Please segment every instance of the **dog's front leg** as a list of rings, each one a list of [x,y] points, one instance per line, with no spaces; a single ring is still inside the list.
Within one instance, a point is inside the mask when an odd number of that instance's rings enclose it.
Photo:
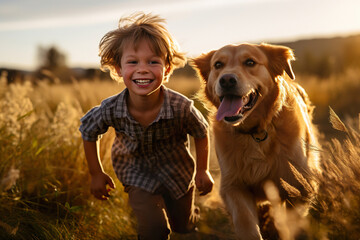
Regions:
[[[250,194],[247,190],[239,189],[239,187],[228,187],[225,189],[221,189],[220,193],[226,205],[228,210],[231,215],[233,220],[234,228],[237,239],[244,240],[260,240],[262,239],[260,231],[255,200],[251,193]]]

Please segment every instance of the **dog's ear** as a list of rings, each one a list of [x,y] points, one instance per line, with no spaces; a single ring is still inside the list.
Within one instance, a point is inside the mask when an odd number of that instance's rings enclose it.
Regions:
[[[292,50],[290,48],[283,46],[277,46],[275,45],[265,44],[264,43],[259,46],[262,51],[267,55],[269,68],[270,73],[272,74],[274,78],[280,75],[281,76],[283,75],[285,71],[289,77],[293,80],[295,80],[295,76],[292,69],[291,65],[291,61],[295,60],[294,54]]]
[[[200,78],[201,77],[206,83],[207,81],[210,73],[211,67],[211,59],[216,50],[213,50],[213,51],[206,53],[204,53],[197,57],[190,60],[190,65],[195,68]]]

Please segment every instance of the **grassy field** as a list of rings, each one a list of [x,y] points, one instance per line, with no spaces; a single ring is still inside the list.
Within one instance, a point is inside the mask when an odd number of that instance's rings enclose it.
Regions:
[[[109,81],[75,81],[71,84],[49,84],[43,81],[35,85],[28,82],[8,85],[3,77],[0,81],[0,239],[136,239],[135,222],[127,202],[127,197],[119,181],[116,181],[117,187],[108,201],[100,201],[91,196],[89,190],[89,177],[82,147],[81,137],[78,130],[80,117],[93,106],[99,104],[101,100],[122,90],[125,86]],[[358,115],[360,111],[360,72],[352,70],[343,75],[321,80],[313,77],[301,76],[297,78],[308,92],[315,106],[315,120],[321,131],[323,148],[321,152],[326,172],[320,179],[321,189],[306,222],[307,239],[360,239],[360,144]],[[211,171],[216,181],[214,192],[206,197],[197,197],[197,203],[201,208],[202,220],[199,226],[200,233],[184,236],[173,234],[171,239],[234,239],[231,222],[218,195],[219,171],[214,153],[211,152]],[[194,97],[201,84],[196,78],[172,78],[168,86],[190,97]],[[110,149],[114,133],[111,129],[101,141],[101,155],[105,169],[116,179],[110,163]],[[329,121],[329,106],[331,106],[344,122],[332,114],[332,125]],[[200,103],[196,101],[196,106],[206,115],[205,110]]]

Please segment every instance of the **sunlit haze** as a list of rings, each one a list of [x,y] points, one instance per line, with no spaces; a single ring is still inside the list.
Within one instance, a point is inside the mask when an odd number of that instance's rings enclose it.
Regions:
[[[155,0],[151,1],[139,0],[124,0],[120,1],[108,0],[65,0],[61,1],[45,0],[1,0],[0,5],[0,67],[19,68],[32,70],[38,66],[38,46],[46,47],[55,46],[66,55],[68,66],[93,67],[99,67],[98,44],[102,36],[107,32],[117,27],[119,18],[130,14],[136,11],[150,12],[160,15],[166,19],[168,28],[178,41],[182,50],[190,56],[195,56],[203,52],[218,48],[226,44],[244,42],[277,42],[319,37],[345,36],[360,33],[360,0],[302,0],[187,0],[183,1],[173,0]]]

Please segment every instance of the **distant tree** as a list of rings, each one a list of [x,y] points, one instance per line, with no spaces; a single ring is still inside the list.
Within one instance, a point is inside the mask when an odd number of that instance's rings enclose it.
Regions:
[[[38,58],[39,66],[36,72],[37,77],[41,79],[47,78],[51,81],[56,82],[58,81],[67,82],[71,81],[72,71],[67,67],[66,60],[66,55],[60,51],[57,47],[53,46],[49,47],[38,46]]]
[[[40,46],[39,45],[38,51],[38,55],[40,66],[41,68],[45,68],[49,70],[51,70],[64,67],[66,66],[66,57],[57,47],[53,46],[52,46],[48,48]]]

